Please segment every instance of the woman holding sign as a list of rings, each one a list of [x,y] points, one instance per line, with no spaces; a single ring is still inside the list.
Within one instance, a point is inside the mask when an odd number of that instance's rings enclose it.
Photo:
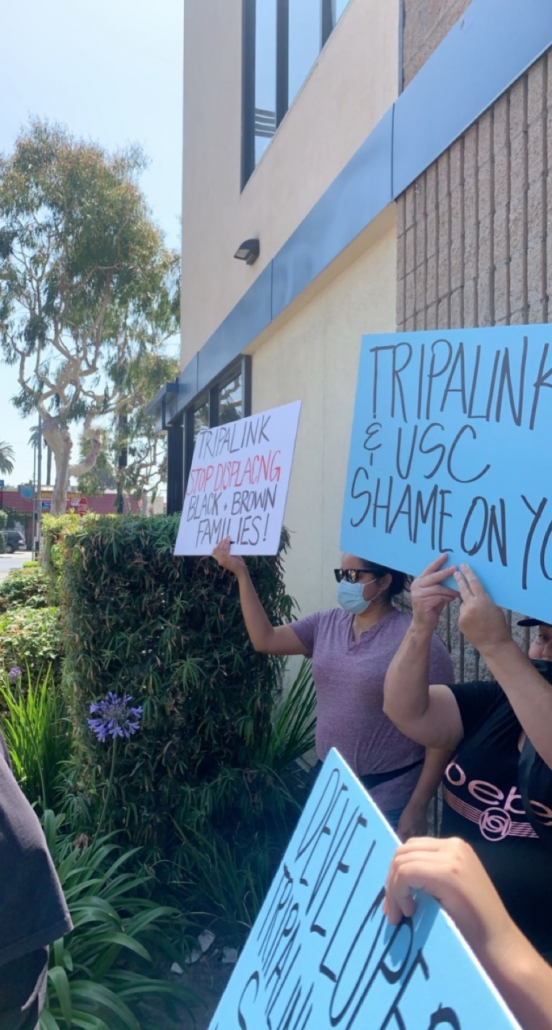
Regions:
[[[413,620],[387,673],[385,685],[385,711],[402,731],[427,747],[451,748],[455,754],[444,775],[442,836],[459,836],[472,843],[512,918],[539,951],[552,957],[552,893],[550,887],[552,832],[552,691],[547,672],[552,663],[538,662],[543,677],[510,636],[503,612],[494,604],[469,566],[445,568],[446,555],[439,557],[412,584]],[[493,681],[449,685],[435,681],[428,664],[432,636],[442,609],[459,594],[462,601],[459,616],[460,629],[480,652],[494,676]],[[451,589],[443,582],[453,573],[458,590]]]
[[[403,591],[406,578],[403,574],[345,554],[340,569],[333,570],[338,583],[337,598],[340,607],[314,614],[288,625],[272,626],[254,588],[244,558],[230,554],[230,541],[227,537],[212,552],[220,565],[234,573],[238,580],[242,613],[251,642],[257,651],[275,655],[300,655],[311,658],[317,697],[316,747],[318,758],[323,761],[331,747],[335,747],[363,783],[402,839],[427,831],[427,808],[440,779],[446,761],[442,752],[426,751],[397,730],[383,712],[383,683],[388,666],[410,623],[410,615],[395,608],[391,600]],[[430,643],[430,665],[433,675],[452,679],[452,663],[445,646],[434,633]]]

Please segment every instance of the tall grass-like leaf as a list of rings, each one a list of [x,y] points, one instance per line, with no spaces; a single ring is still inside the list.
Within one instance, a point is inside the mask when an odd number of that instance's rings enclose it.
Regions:
[[[11,684],[6,674],[0,672],[0,722],[12,763],[14,774],[31,804],[40,801],[44,812],[56,802],[59,789],[60,767],[68,760],[71,753],[71,728],[64,696],[59,687],[54,683],[51,666],[36,680],[27,666],[25,686],[21,680]]]
[[[269,739],[266,760],[272,761],[277,768],[281,768],[302,756],[314,747],[316,719],[316,695],[310,661],[304,660],[301,664],[299,671],[284,699],[276,710],[272,733]]]
[[[167,1008],[168,1003],[180,1002],[189,1005],[197,999],[184,985],[158,977],[152,955],[159,954],[159,944],[168,929],[182,923],[179,911],[169,906],[161,906],[147,898],[148,876],[124,868],[135,858],[135,848],[125,853],[113,842],[113,834],[103,835],[81,850],[75,847],[71,836],[63,833],[63,819],[47,810],[42,821],[75,928],[61,941],[54,942],[50,952],[49,985],[46,1009],[41,1020],[41,1030],[66,1030],[72,1026],[88,1030],[157,1030],[161,1027],[176,1026]],[[157,1010],[157,1018],[151,1021],[150,1006]]]
[[[72,1022],[72,1000],[67,973],[64,967],[56,965],[52,965],[48,970],[48,977],[49,983],[53,986],[62,1016],[68,1029],[71,1030]]]

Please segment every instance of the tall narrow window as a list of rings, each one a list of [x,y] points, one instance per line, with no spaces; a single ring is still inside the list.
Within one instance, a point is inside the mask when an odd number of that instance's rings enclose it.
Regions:
[[[243,0],[243,121],[242,144],[242,188],[269,145],[279,125],[308,75],[349,0]]]
[[[257,0],[255,12],[255,107],[254,112],[255,164],[257,164],[276,131],[276,51],[277,27],[277,0]]]
[[[335,25],[341,16],[346,7],[347,7],[350,0],[332,0],[333,14],[334,15],[333,20]]]
[[[288,32],[289,30],[288,51],[288,104],[292,104],[294,99],[314,64],[320,52],[322,36],[322,12],[320,0],[289,0]]]

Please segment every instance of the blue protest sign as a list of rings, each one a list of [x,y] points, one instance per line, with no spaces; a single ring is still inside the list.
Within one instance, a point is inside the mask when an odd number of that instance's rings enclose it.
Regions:
[[[381,814],[335,750],[330,751],[243,952],[210,1025],[210,1030],[375,1030],[434,1030],[438,1027],[460,1030],[502,1030],[519,1027],[444,913],[432,899],[421,894],[415,915],[392,928],[382,911],[385,879],[397,842]]]
[[[416,575],[440,552],[449,551],[451,563],[469,562],[497,603],[552,622],[552,505],[550,441],[552,430],[552,334],[548,324],[448,331],[365,336],[362,344],[342,522],[341,549]]]

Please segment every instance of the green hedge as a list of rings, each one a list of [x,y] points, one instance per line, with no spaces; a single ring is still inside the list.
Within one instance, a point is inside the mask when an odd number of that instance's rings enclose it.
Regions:
[[[212,559],[173,558],[179,517],[108,517],[84,520],[70,533],[56,535],[56,561],[61,568],[60,592],[65,646],[65,680],[73,696],[78,743],[73,785],[96,811],[109,770],[112,745],[99,743],[87,728],[88,705],[111,691],[132,696],[144,708],[141,733],[121,745],[110,813],[111,826],[125,827],[133,842],[147,845],[150,859],[168,858],[187,831],[209,824],[232,831],[239,824],[252,824],[271,808],[271,777],[255,759],[255,741],[266,744],[281,678],[281,661],[255,653],[248,641],[241,614],[235,577],[219,568]],[[255,558],[248,563],[262,602],[275,623],[291,618],[292,601],[284,592],[281,558]]]

